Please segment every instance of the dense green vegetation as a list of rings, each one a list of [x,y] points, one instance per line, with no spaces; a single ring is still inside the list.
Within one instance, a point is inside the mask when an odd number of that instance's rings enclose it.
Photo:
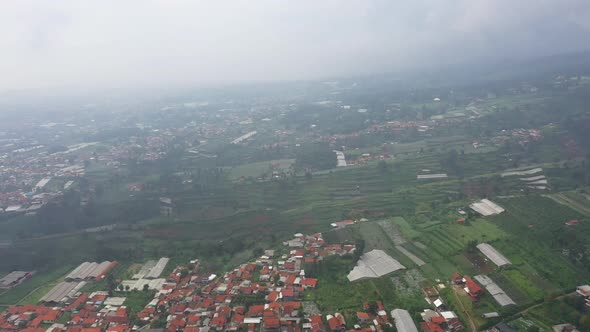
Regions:
[[[86,162],[87,175],[59,200],[46,206],[35,215],[0,215],[1,239],[8,242],[0,248],[0,270],[37,269],[39,273],[19,287],[0,294],[0,305],[35,302],[74,265],[91,260],[120,260],[119,277],[130,264],[162,256],[173,257],[172,265],[197,257],[212,271],[224,271],[260,253],[262,249],[277,247],[295,233],[322,232],[329,243],[355,243],[365,251],[379,248],[398,260],[408,269],[380,278],[351,284],[346,278],[359,256],[330,257],[306,268],[307,273],[320,279],[318,288],[305,294],[327,312],[342,311],[348,319],[364,302],[382,300],[388,308],[404,307],[415,315],[427,307],[421,288],[435,285],[450,308],[459,314],[464,323],[471,320],[480,328],[490,324],[479,317],[485,312],[498,311],[516,327],[527,328],[534,325],[544,329],[565,319],[587,329],[588,319],[579,302],[570,297],[559,297],[590,278],[589,218],[590,152],[590,86],[577,83],[566,86],[554,83],[553,76],[531,77],[526,80],[490,81],[432,86],[431,82],[409,89],[398,82],[364,82],[368,88],[339,96],[339,102],[318,102],[331,92],[322,86],[310,93],[310,99],[281,108],[271,122],[228,129],[222,137],[206,140],[197,134],[176,137],[169,144],[165,158],[141,162],[137,154],[145,149],[139,145],[124,158],[116,171],[96,160]],[[518,305],[504,310],[488,295],[476,303],[450,287],[441,288],[455,271],[466,275],[488,274]],[[144,144],[146,131],[133,129],[106,129],[87,139],[102,140],[101,150],[132,136]],[[548,182],[542,189],[528,186],[517,176],[501,176],[506,170],[540,167]],[[468,209],[470,202],[489,197],[507,210],[498,216],[483,218]],[[513,265],[500,269],[482,257],[474,245],[488,242],[510,259]],[[127,305],[132,314],[144,306],[153,294],[142,291],[127,293]],[[193,121],[192,115],[173,110],[177,117],[174,121],[159,112],[154,117],[163,124],[170,125]],[[228,137],[237,137],[254,128],[260,132],[246,145],[230,144]],[[367,222],[334,231],[330,225],[337,220],[369,218]],[[159,197],[171,198],[174,212],[168,217],[159,214]],[[335,150],[342,151],[356,165],[336,168]],[[236,301],[249,305],[262,302],[261,295],[239,297]],[[416,179],[419,174],[447,173],[448,177],[437,179]],[[87,291],[106,288],[106,281],[89,285]],[[62,178],[48,186],[63,187]],[[113,225],[113,229],[91,229],[103,225]],[[578,225],[564,224],[575,219]]]

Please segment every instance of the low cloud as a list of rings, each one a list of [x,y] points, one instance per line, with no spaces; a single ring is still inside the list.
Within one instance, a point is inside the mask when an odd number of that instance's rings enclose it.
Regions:
[[[293,79],[311,79],[332,76],[388,71],[429,65],[552,54],[588,48],[587,36],[590,31],[590,2],[583,0],[461,0],[451,1],[429,0],[395,1],[386,0],[314,1],[238,0],[184,1],[180,0],[124,1],[24,1],[4,1],[0,5],[0,48],[2,52],[0,90],[65,86],[132,86]]]

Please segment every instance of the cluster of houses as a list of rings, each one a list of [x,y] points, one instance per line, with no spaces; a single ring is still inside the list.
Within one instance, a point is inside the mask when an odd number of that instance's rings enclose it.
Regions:
[[[484,295],[486,290],[501,307],[511,306],[516,304],[506,293],[503,289],[495,283],[492,279],[485,275],[478,275],[474,277],[475,281],[469,276],[462,276],[458,273],[454,273],[452,277],[452,282],[454,285],[462,288],[472,301],[477,301]],[[492,317],[484,317],[488,319]]]
[[[254,261],[241,265],[220,277],[200,270],[198,262],[177,268],[171,273],[154,299],[145,309],[138,313],[138,318],[147,322],[164,318],[168,331],[236,331],[241,329],[251,331],[301,331],[302,327],[305,331],[327,331],[321,315],[305,316],[301,299],[305,290],[316,287],[319,279],[307,277],[303,268],[305,263],[312,263],[329,255],[342,255],[354,251],[354,246],[344,245],[326,245],[320,234],[309,235],[297,234],[294,240],[286,242],[287,252],[280,255],[274,250],[267,250]]]
[[[11,306],[0,318],[0,331],[19,331],[36,332],[41,330],[53,332],[124,332],[150,324],[164,327],[169,331],[235,331],[239,330],[258,331],[327,331],[327,323],[320,314],[305,317],[302,302],[302,296],[306,289],[315,288],[319,280],[306,276],[303,266],[307,262],[314,262],[330,255],[343,255],[354,251],[354,246],[337,244],[326,245],[320,234],[306,236],[297,234],[295,246],[288,246],[280,255],[274,250],[267,250],[255,260],[239,266],[219,277],[201,268],[198,259],[177,267],[169,274],[159,278],[159,274],[163,271],[168,259],[146,263],[131,281],[144,280],[148,286],[143,289],[132,288],[124,281],[120,281],[117,296],[110,296],[108,291],[86,292],[86,282],[99,271],[100,276],[112,266],[113,262],[95,263],[83,263],[68,275],[68,281],[61,283],[53,293],[59,293],[53,302],[37,306]],[[155,291],[154,298],[140,311],[132,315],[126,304],[125,295],[131,296],[132,292],[148,292],[151,288]],[[152,281],[158,281],[154,287],[150,286]]]
[[[412,331],[416,328],[406,310],[395,309],[395,316],[389,316],[381,301],[371,304],[365,303],[363,309],[350,318],[356,319],[348,324],[341,313],[323,314],[318,310],[306,308],[303,304],[303,295],[306,290],[316,288],[319,280],[306,275],[304,265],[322,260],[326,256],[352,254],[356,246],[345,244],[326,244],[320,233],[309,235],[297,234],[280,250],[267,250],[255,260],[241,265],[220,276],[213,274],[200,266],[198,259],[176,267],[167,275],[159,277],[168,261],[165,257],[157,262],[147,262],[135,276],[135,280],[158,281],[157,286],[132,289],[121,280],[116,296],[106,291],[85,292],[84,281],[81,287],[74,287],[62,300],[37,306],[31,305],[10,307],[0,318],[0,331],[55,332],[127,332],[149,324],[173,332],[179,331],[194,332],[221,331],[293,331],[312,332],[335,331],[382,331],[386,327],[397,326],[399,331]],[[425,326],[433,331],[441,331],[434,326],[438,326],[444,331],[456,331],[460,325],[454,314],[438,304],[439,300],[433,300],[434,310],[425,310]],[[133,314],[126,305],[126,298],[134,292],[147,292],[150,288],[155,291],[153,299],[142,309]],[[101,270],[112,262],[103,263],[84,263],[67,276],[73,280],[89,280],[85,277],[73,278],[86,271]],[[157,278],[147,279],[147,275],[154,271]]]
[[[510,140],[514,140],[515,141],[522,146],[524,146],[532,142],[540,140],[542,138],[542,134],[540,129],[529,129],[517,128],[519,129],[506,130],[502,130],[499,135],[492,138],[492,142],[497,145],[501,145]]]
[[[62,311],[58,309],[53,309],[45,306],[26,305],[22,306],[14,306],[7,309],[0,317],[0,331],[21,331],[25,330],[30,331],[40,328],[41,324],[46,323],[52,323],[58,320],[58,318],[62,315]]]
[[[109,297],[108,292],[82,292],[71,302],[60,307],[51,307],[40,305],[31,305],[13,306],[7,309],[0,317],[0,331],[49,332],[121,332],[130,331],[132,327],[130,324],[128,308],[122,305],[124,298]]]
[[[0,332],[24,331],[30,332],[127,332],[149,325],[172,332],[245,331],[317,332],[332,331],[353,331],[376,332],[395,327],[399,331],[419,331],[409,313],[402,309],[392,310],[390,316],[380,300],[373,304],[365,303],[362,310],[346,317],[340,313],[323,314],[316,308],[309,308],[303,301],[306,290],[316,288],[320,280],[306,275],[305,266],[322,260],[327,256],[352,254],[357,249],[352,244],[327,244],[320,233],[308,235],[298,233],[279,250],[266,250],[257,258],[219,276],[202,267],[198,259],[176,267],[169,273],[164,273],[168,258],[148,262],[135,272],[131,280],[118,280],[118,293],[103,291],[86,291],[85,283],[103,278],[117,262],[84,263],[72,271],[54,293],[59,293],[53,302],[43,301],[44,305],[24,305],[11,307],[0,316]],[[419,314],[423,319],[419,326],[425,332],[457,332],[464,328],[456,313],[450,310],[435,287],[426,287],[422,289],[429,307]],[[474,302],[484,295],[486,289],[496,298],[488,283],[455,273],[450,283],[461,288]],[[126,299],[136,292],[153,291],[154,296],[143,309],[129,310]],[[590,304],[590,285],[578,286],[577,292]]]
[[[425,300],[433,307],[424,310],[420,315],[421,315],[423,322],[420,323],[422,330],[426,332],[456,332],[461,330],[464,328],[456,313],[450,310],[447,305],[441,297],[438,291],[435,287],[426,287],[421,290],[425,296]]]

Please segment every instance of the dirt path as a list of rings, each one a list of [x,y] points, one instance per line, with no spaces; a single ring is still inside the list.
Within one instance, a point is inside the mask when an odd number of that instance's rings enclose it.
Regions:
[[[569,207],[581,213],[586,215],[590,215],[590,208],[589,208],[578,202],[573,200],[562,193],[556,193],[558,194],[543,195],[543,196],[551,198],[553,200],[558,203]]]
[[[548,302],[544,301],[543,302],[536,304],[522,310],[516,314],[514,315],[520,315],[528,313],[528,311],[543,305],[548,304],[546,303]],[[576,292],[573,292],[564,294],[558,296],[551,300],[551,302],[554,301],[561,299],[565,297],[574,295],[575,293]]]
[[[472,332],[477,332],[477,328],[469,312],[467,311],[459,297],[459,295],[457,293],[457,288],[453,286],[452,285],[453,291],[453,293],[463,312],[467,316],[469,325]]]

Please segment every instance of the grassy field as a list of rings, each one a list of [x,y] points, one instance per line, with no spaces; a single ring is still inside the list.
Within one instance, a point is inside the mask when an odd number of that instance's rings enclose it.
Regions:
[[[296,161],[293,159],[283,159],[279,160],[276,160],[260,162],[253,163],[240,165],[236,167],[231,168],[229,178],[232,180],[237,180],[243,177],[245,178],[250,177],[256,178],[266,173],[269,173],[273,171],[283,172],[287,172],[294,163]]]
[[[590,326],[590,315],[585,308],[584,302],[581,298],[574,296],[564,296],[553,300],[545,302],[525,312],[522,317],[508,323],[512,326],[517,327],[523,324],[533,324],[544,330],[551,326],[556,324],[569,323],[574,324],[582,331],[587,330]]]
[[[155,292],[153,291],[145,291],[140,291],[120,292],[116,292],[116,296],[126,297],[124,304],[128,309],[131,315],[133,315],[140,311],[154,298]]]
[[[30,279],[24,282],[20,285],[7,291],[0,295],[0,305],[26,304],[35,304],[52,288],[57,284],[62,281],[65,276],[73,267],[66,265],[50,271],[42,271],[37,273]]]
[[[588,273],[582,266],[576,266],[551,246],[558,245],[555,241],[553,234],[556,228],[564,228],[564,221],[574,218],[584,218],[580,214],[566,206],[558,204],[549,198],[533,195],[497,200],[505,208],[506,212],[498,216],[487,218],[475,218],[465,225],[455,223],[452,211],[447,219],[442,215],[444,221],[425,220],[418,216],[396,217],[391,219],[398,228],[405,239],[413,239],[402,246],[428,263],[418,269],[424,276],[431,280],[437,279],[448,280],[451,274],[456,271],[467,275],[488,274],[520,305],[527,305],[543,299],[550,294],[572,287],[586,280]],[[365,239],[367,250],[378,248],[384,250],[410,269],[416,266],[394,248],[392,239],[384,228],[378,226],[377,222],[367,222],[347,228],[326,233],[326,238],[334,242],[353,241],[357,239]],[[351,307],[361,299],[372,299],[380,297],[375,292],[375,280],[361,282],[364,286],[360,288],[356,285],[347,286],[346,281],[335,282],[319,288],[314,298],[327,308],[344,309]],[[513,265],[507,268],[499,269],[491,263],[485,268],[475,267],[466,255],[467,244],[474,240],[478,242],[488,242],[492,244],[512,261]],[[472,303],[465,297],[453,298],[451,293],[444,297],[446,301],[451,301],[457,309],[460,304],[456,301],[461,301],[479,327],[487,322],[479,318],[482,313],[502,310],[488,294],[480,302]],[[403,297],[400,289],[379,281],[381,285],[380,289],[386,289],[399,299]],[[392,274],[396,280],[401,280],[403,273]],[[329,296],[336,291],[347,299],[337,296]],[[577,229],[585,234],[589,230],[584,227]],[[410,294],[410,303],[418,297]],[[484,257],[476,251],[472,255]],[[549,271],[561,271],[556,274]],[[549,247],[547,241],[552,242]],[[540,326],[544,326],[541,319]]]
[[[590,216],[590,200],[587,194],[576,191],[570,191],[566,192],[562,192],[548,195],[548,197],[554,200],[558,203],[565,205],[587,216]]]
[[[315,301],[321,309],[327,312],[341,312],[347,317],[352,317],[353,313],[362,309],[362,302],[381,300],[387,308],[394,308],[402,306],[411,310],[417,310],[424,306],[424,301],[419,294],[403,295],[395,288],[390,275],[379,278],[352,283],[345,277],[355,264],[350,258],[330,257],[322,262],[318,268],[317,275],[320,279],[317,289],[305,292],[305,300]],[[400,271],[393,274],[399,275]]]

